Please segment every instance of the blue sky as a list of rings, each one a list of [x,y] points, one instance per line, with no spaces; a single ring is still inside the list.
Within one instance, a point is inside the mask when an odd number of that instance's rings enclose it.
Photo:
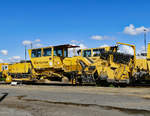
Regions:
[[[110,45],[114,45],[116,41],[128,43],[136,45],[138,50],[143,46],[143,33],[141,30],[145,28],[149,31],[150,23],[150,1],[148,0],[0,0],[0,41],[0,50],[8,50],[8,55],[0,54],[0,59],[5,59],[10,58],[14,56],[19,56],[24,57],[24,47],[22,43],[25,40],[34,41],[38,39],[42,40],[38,43],[45,45],[43,46],[71,43],[72,40],[75,40],[88,47],[98,47],[105,44]],[[147,39],[148,41],[150,36],[147,32]],[[127,30],[125,31],[126,26]]]

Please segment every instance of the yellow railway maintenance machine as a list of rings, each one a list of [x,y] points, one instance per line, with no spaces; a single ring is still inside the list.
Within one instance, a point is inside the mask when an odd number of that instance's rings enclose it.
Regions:
[[[1,63],[0,66],[0,71],[1,79],[4,81],[6,81],[6,83],[9,83],[13,81],[30,81],[31,73],[31,66],[30,61],[20,61],[22,62],[14,63],[10,63],[12,64],[6,63]]]
[[[72,77],[71,78],[72,73],[80,69],[81,68],[77,63],[76,61],[77,57],[68,57],[68,51],[70,48],[73,49],[80,46],[75,46],[67,44],[66,45],[62,45],[46,47],[42,48],[30,49],[28,50],[30,59],[31,60],[32,70],[32,78],[41,79],[47,79],[51,81],[66,82],[70,82]]]
[[[135,69],[134,76],[133,81],[132,79],[134,85],[136,83],[140,84],[144,84],[142,83],[146,84],[150,84],[150,43],[148,43],[147,52],[143,57],[143,55],[137,56],[136,61]]]
[[[91,65],[86,66],[82,72],[81,75],[81,79],[86,81],[91,79],[92,80],[98,84],[107,86],[109,84],[120,85],[124,86],[129,83],[134,71],[136,57],[135,52],[135,46],[133,45],[123,43],[119,43],[118,41],[117,46],[109,47],[94,49],[85,50],[81,50],[81,54],[83,57],[87,57],[93,61],[93,63],[91,63]],[[134,51],[134,55],[131,55],[123,53],[119,53],[118,50],[119,45],[126,45],[132,47]]]
[[[84,83],[85,84],[95,84],[95,80],[96,68],[97,63],[100,63],[100,58],[101,54],[103,54],[105,52],[116,52],[117,50],[117,46],[107,46],[105,47],[94,48],[82,49],[78,50],[78,53],[79,55],[77,60],[82,68],[81,70],[78,70],[78,72],[77,76],[74,76],[76,81],[74,82],[82,84]]]
[[[21,61],[21,62],[9,64],[8,67],[8,74],[12,77],[12,81],[21,81],[19,82],[26,81],[32,81],[31,77],[32,73],[31,71],[32,69],[30,61]]]
[[[0,63],[0,78],[1,80],[0,81],[5,81],[3,82],[9,83],[13,80],[12,79],[10,75],[8,73],[9,64],[7,63]]]

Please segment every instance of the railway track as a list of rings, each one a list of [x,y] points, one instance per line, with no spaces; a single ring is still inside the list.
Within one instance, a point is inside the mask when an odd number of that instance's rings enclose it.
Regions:
[[[81,85],[73,85],[70,83],[64,83],[60,82],[62,83],[58,82],[50,82],[48,83],[40,82],[28,81],[30,82],[24,81],[17,81],[16,85],[23,85],[21,84],[26,85],[33,85],[48,86],[91,86],[95,87],[93,86],[102,87],[115,87],[113,88],[117,87],[116,88],[122,87],[121,88],[123,87],[119,86],[115,86],[111,84],[112,85],[106,86],[98,86],[94,83],[91,84],[85,83]],[[124,87],[123,88],[128,87],[131,87],[133,88],[136,87],[134,88],[139,87],[137,88],[146,87],[150,87],[150,84],[146,83],[139,83],[141,84],[128,85]],[[8,85],[12,83],[10,83],[0,82],[0,84],[4,84],[7,85],[8,83]]]

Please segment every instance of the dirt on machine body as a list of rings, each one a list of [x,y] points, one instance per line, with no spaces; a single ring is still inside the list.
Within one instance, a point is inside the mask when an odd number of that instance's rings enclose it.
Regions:
[[[69,48],[74,52],[80,46],[75,46],[67,44],[64,45],[52,46],[41,48],[29,49],[28,51],[30,59],[29,61],[23,61],[16,63],[0,63],[0,73],[1,81],[5,81],[9,83],[13,81],[28,81],[47,80],[51,81],[64,82],[73,84],[77,84],[81,85],[85,83],[94,83],[98,85],[102,85],[107,86],[110,84],[125,86],[126,85],[138,83],[149,83],[150,77],[150,44],[148,44],[147,54],[146,58],[136,58],[136,49],[134,45],[127,44],[118,42],[115,46],[104,47],[85,49],[78,49],[78,55],[75,55],[69,58]],[[124,45],[133,48],[134,54],[132,55],[125,53],[119,53],[119,45]]]

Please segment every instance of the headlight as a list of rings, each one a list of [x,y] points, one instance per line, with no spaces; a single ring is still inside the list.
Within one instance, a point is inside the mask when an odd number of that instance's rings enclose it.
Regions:
[[[51,62],[49,62],[49,65],[52,66],[54,64]]]

